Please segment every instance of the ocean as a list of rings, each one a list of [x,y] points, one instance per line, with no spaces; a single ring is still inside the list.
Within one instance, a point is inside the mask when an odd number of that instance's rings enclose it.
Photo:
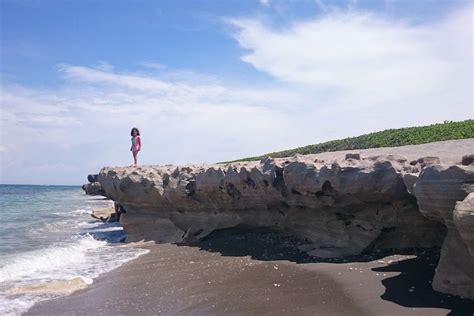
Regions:
[[[0,315],[18,315],[27,310],[37,302],[55,298],[65,294],[64,289],[41,291],[37,287],[35,291],[24,291],[20,290],[58,281],[73,280],[79,278],[86,284],[91,284],[98,275],[111,270],[147,252],[148,250],[125,247],[121,241],[126,237],[119,223],[104,223],[91,217],[92,208],[111,206],[112,202],[98,196],[94,197],[85,195],[80,186],[4,185],[0,185]]]

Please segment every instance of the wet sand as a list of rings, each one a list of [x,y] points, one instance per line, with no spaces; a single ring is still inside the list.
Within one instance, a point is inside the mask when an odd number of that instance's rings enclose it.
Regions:
[[[292,241],[269,232],[236,233],[231,230],[214,234],[206,240],[195,246],[164,244],[159,245],[149,244],[145,246],[150,252],[98,278],[87,289],[76,292],[69,296],[35,305],[27,314],[32,315],[188,315],[254,315],[258,314],[289,315],[446,315],[472,315],[474,311],[474,302],[435,292],[431,288],[430,282],[439,256],[439,250],[419,251],[408,251],[404,254],[380,253],[339,260],[319,262],[296,249]]]

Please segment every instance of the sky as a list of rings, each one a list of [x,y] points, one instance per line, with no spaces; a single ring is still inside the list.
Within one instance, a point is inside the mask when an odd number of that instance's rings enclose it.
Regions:
[[[104,166],[125,166],[131,164],[130,129],[135,126],[140,129],[143,147],[139,155],[139,164],[168,164],[213,163],[387,129],[473,118],[473,1],[466,0],[339,0],[242,0],[139,1],[1,0],[0,5],[1,34],[0,43],[0,120],[0,184],[85,184],[87,174],[96,173]]]

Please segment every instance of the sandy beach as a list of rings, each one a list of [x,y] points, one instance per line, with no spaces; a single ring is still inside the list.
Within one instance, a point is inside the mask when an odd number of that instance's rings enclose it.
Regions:
[[[223,232],[215,234],[198,245],[190,246],[170,244],[148,244],[140,246],[148,248],[150,252],[98,278],[92,285],[69,296],[35,305],[27,314],[32,315],[201,315],[252,315],[261,314],[284,315],[296,314],[305,315],[473,315],[474,302],[432,291],[430,283],[440,253],[436,250],[418,252],[414,250],[403,253],[381,253],[340,260],[317,262],[296,249],[290,240],[270,232]]]
[[[436,236],[446,233],[436,225],[424,230],[426,226],[410,226],[412,222],[424,223],[417,206],[410,207],[413,199],[394,200],[395,205],[404,205],[420,217],[401,212],[391,213],[393,201],[370,193],[381,201],[374,209],[377,216],[381,210],[406,221],[388,224],[374,235],[372,242],[379,240],[383,233],[393,231],[391,245],[382,248],[364,246],[355,256],[333,254],[326,259],[314,258],[305,250],[315,242],[313,249],[338,249],[339,244],[331,246],[333,241],[348,238],[348,247],[367,232],[379,221],[386,221],[391,217],[366,220],[356,217],[358,204],[351,204],[354,185],[375,168],[361,169],[360,177],[351,178],[351,188],[339,189],[335,199],[331,192],[317,191],[310,203],[319,203],[317,192],[336,203],[330,205],[336,214],[336,218],[315,218],[323,213],[312,211],[324,209],[322,204],[304,204],[303,193],[292,190],[281,195],[257,185],[261,179],[252,180],[248,173],[245,184],[237,181],[227,195],[212,191],[212,187],[193,200],[166,187],[168,198],[175,197],[174,205],[179,205],[174,220],[182,215],[184,220],[176,225],[168,219],[161,222],[149,214],[170,211],[165,209],[152,209],[156,205],[166,205],[170,200],[153,200],[146,186],[156,180],[145,178],[157,170],[143,167],[124,177],[124,182],[115,185],[113,175],[104,190],[112,192],[118,187],[132,200],[127,206],[130,214],[136,215],[139,220],[121,220],[132,241],[143,238],[143,233],[159,234],[148,240],[162,240],[161,244],[137,242],[118,246],[150,249],[148,253],[98,277],[92,284],[65,297],[39,303],[26,314],[34,315],[295,315],[474,315],[474,301],[434,291],[432,285],[440,256],[440,242],[428,243],[424,246],[416,246],[428,241],[434,231]],[[456,163],[472,146],[472,139],[396,148],[359,151],[365,156],[398,152],[417,163],[416,157],[428,153],[440,158],[443,162]],[[298,217],[288,225],[272,230],[268,227],[280,216],[269,212],[269,222],[260,222],[266,208],[253,205],[263,194],[278,196],[276,207],[287,198],[287,205],[278,212],[290,217],[290,203],[294,204],[295,213],[309,215],[303,218]],[[333,224],[334,228],[321,235],[309,235],[313,240],[308,238],[296,239],[298,229],[319,233],[325,231],[323,226],[305,227],[307,221]],[[203,212],[216,206],[212,204],[203,210],[198,209],[210,195],[222,210],[233,210],[231,214],[212,220],[215,213]],[[250,211],[253,207],[259,211],[247,221],[226,224],[219,227],[226,219]],[[344,152],[304,156],[308,160],[344,159]],[[210,227],[203,238],[183,239],[183,225],[190,228],[185,233],[197,236]],[[308,175],[295,172],[297,180],[293,185],[310,195],[297,185],[306,181]],[[286,186],[292,185],[291,178],[293,168],[286,167]],[[145,181],[135,183],[133,189],[128,188],[132,176]],[[348,204],[336,205],[345,191]],[[200,202],[187,210],[183,210],[189,201]],[[404,193],[407,188],[403,182],[395,182]],[[236,200],[240,208],[233,209],[234,204],[224,202]],[[459,257],[464,259],[465,250],[459,250]],[[364,209],[374,206],[365,200]],[[410,231],[420,231],[420,235],[409,235]],[[447,213],[455,208],[449,202]],[[397,227],[406,233],[396,235]],[[381,193],[377,184],[372,191]],[[333,183],[338,184],[338,178],[330,178]],[[405,238],[411,242],[397,244]],[[365,185],[369,187],[375,183],[368,181]],[[355,225],[356,229],[351,230],[349,225]],[[396,247],[404,250],[387,250]],[[456,239],[451,244],[463,242]],[[254,190],[253,195],[244,193]],[[319,243],[321,238],[328,244]],[[355,230],[358,234],[348,235]],[[354,170],[354,161],[350,166]],[[178,238],[173,240],[174,233]]]
[[[91,316],[192,315],[399,316],[474,316],[474,119],[473,84],[474,0],[189,0],[101,0],[0,0],[0,135],[0,316],[40,315]]]

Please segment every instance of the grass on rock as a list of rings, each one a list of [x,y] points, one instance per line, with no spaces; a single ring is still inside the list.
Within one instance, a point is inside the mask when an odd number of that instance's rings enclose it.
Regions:
[[[295,154],[313,154],[336,151],[400,146],[421,144],[440,141],[460,139],[474,138],[474,119],[457,122],[449,121],[441,123],[424,126],[390,129],[363,135],[325,142],[323,143],[310,145],[282,151],[268,153],[260,156],[248,157],[230,161],[220,162],[223,163],[261,160],[266,157],[278,158],[291,156]]]

